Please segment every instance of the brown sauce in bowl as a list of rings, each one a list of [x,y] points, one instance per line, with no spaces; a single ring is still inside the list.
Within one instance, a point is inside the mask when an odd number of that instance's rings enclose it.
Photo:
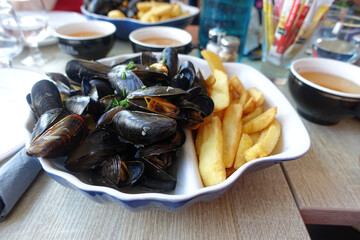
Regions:
[[[172,46],[181,44],[181,42],[170,38],[148,38],[140,40],[142,42],[148,44],[163,46]]]
[[[360,85],[357,84],[344,78],[330,74],[321,72],[301,72],[303,73],[299,73],[302,77],[320,86],[333,90],[346,93],[355,94],[360,94]]]
[[[102,34],[98,32],[75,32],[77,33],[67,34],[66,34],[67,36],[76,37],[92,37],[101,36]]]

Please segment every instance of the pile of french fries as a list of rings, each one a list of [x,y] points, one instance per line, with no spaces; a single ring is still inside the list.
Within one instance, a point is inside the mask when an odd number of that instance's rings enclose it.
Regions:
[[[210,96],[214,102],[214,112],[199,125],[196,131],[195,145],[199,161],[199,170],[204,186],[210,186],[218,184],[222,182],[237,169],[247,162],[270,155],[275,147],[280,138],[281,132],[281,125],[276,119],[277,107],[264,109],[264,94],[255,87],[245,89],[242,83],[236,75],[229,78],[219,57],[214,53],[204,49],[201,54],[208,63],[212,73],[206,80],[206,82]]]
[[[175,3],[172,4],[164,2],[146,1],[148,2],[137,2],[136,6],[138,10],[137,17],[140,21],[147,22],[154,22],[163,21],[168,19],[177,17],[189,14],[189,11],[182,11],[181,7],[179,4]]]

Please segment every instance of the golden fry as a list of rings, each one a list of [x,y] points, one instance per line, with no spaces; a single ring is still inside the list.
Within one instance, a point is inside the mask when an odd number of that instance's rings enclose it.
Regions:
[[[245,90],[245,89],[243,85],[237,76],[233,76],[230,80],[229,84],[232,88],[233,86],[234,91],[238,92],[236,93],[240,95],[241,95],[243,90]]]
[[[253,143],[252,139],[249,135],[244,133],[241,137],[237,151],[236,156],[234,163],[234,168],[237,169],[247,162],[246,161],[243,153],[253,145]]]
[[[256,132],[248,135],[251,137],[253,145],[254,144],[258,141],[259,137],[260,138],[261,132]]]
[[[256,106],[261,106],[264,102],[264,97],[263,93],[256,88],[257,87],[251,87],[253,88],[249,88],[248,91],[251,97],[252,97],[256,104]]]
[[[273,107],[264,112],[255,118],[247,122],[243,127],[243,132],[246,133],[250,134],[253,133],[260,131],[265,128],[269,126],[275,118],[275,116],[277,111],[277,107]]]
[[[243,124],[244,124],[258,116],[263,112],[263,106],[260,106],[255,109],[255,110],[248,114],[244,116],[243,116],[242,120]]]
[[[225,69],[221,60],[217,54],[209,50],[202,50],[201,53],[202,57],[206,60],[210,68],[214,75],[214,70],[217,69],[225,73]]]
[[[258,158],[265,157],[271,154],[276,145],[279,140],[281,133],[281,126],[279,122],[275,119],[274,120],[268,128],[265,135],[262,137],[260,137],[259,141],[251,147],[244,152],[244,154],[246,161],[250,161],[255,159]]]
[[[250,113],[255,110],[256,106],[256,104],[253,98],[251,96],[246,103],[245,102],[243,109],[244,107],[244,114],[246,114]]]
[[[180,5],[176,3],[175,2],[172,6],[172,7],[170,11],[170,17],[177,17],[181,15],[182,11]]]
[[[229,106],[230,100],[230,96],[228,82],[228,77],[226,73],[220,70],[216,69],[214,71],[214,76],[216,80],[216,81],[211,90],[211,92],[210,96],[212,99],[214,103],[214,112],[215,112],[219,111]]]
[[[199,169],[200,175],[205,186],[210,186],[218,184],[222,182],[226,179],[226,172],[223,160],[222,161],[223,149],[223,139],[221,123],[220,119],[216,116],[213,116],[210,121],[202,124],[199,129],[201,133],[200,138],[202,139],[196,141],[199,148],[197,150],[199,154]]]
[[[239,143],[242,131],[242,124],[241,120],[242,114],[242,105],[238,103],[232,103],[226,108],[224,116],[222,122],[222,127],[224,143],[224,147],[223,160],[226,168],[229,168],[233,166],[234,161],[236,153]]]

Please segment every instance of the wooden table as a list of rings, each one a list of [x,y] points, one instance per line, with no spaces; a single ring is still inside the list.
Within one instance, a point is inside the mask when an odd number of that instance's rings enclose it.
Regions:
[[[302,216],[305,223],[310,224],[320,224],[339,225],[360,226],[360,121],[356,119],[347,119],[334,126],[322,126],[303,120],[311,139],[311,147],[308,153],[303,157],[295,161],[287,162],[282,164],[283,169]],[[282,89],[290,101],[293,101],[287,90]]]
[[[113,204],[102,205],[94,202],[87,198],[77,191],[67,189],[53,180],[45,173],[41,172],[35,181],[19,201],[4,221],[0,223],[0,233],[2,239],[139,239],[310,239],[280,165],[277,164],[269,168],[248,174],[237,181],[231,189],[214,201],[197,203],[181,212],[173,213],[159,211],[131,212]],[[65,64],[71,58],[58,50],[57,46],[41,48],[45,53],[51,53],[55,58],[39,70],[63,72]],[[108,56],[132,52],[128,43],[119,41]]]

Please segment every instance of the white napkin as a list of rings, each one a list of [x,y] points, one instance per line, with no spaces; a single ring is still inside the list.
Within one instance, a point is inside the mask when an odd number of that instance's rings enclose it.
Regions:
[[[4,220],[4,219],[11,210],[15,204],[25,191],[35,178],[41,169],[41,165],[37,162],[36,158],[30,157],[25,154],[26,149],[22,148],[19,152],[0,167],[0,221]]]

